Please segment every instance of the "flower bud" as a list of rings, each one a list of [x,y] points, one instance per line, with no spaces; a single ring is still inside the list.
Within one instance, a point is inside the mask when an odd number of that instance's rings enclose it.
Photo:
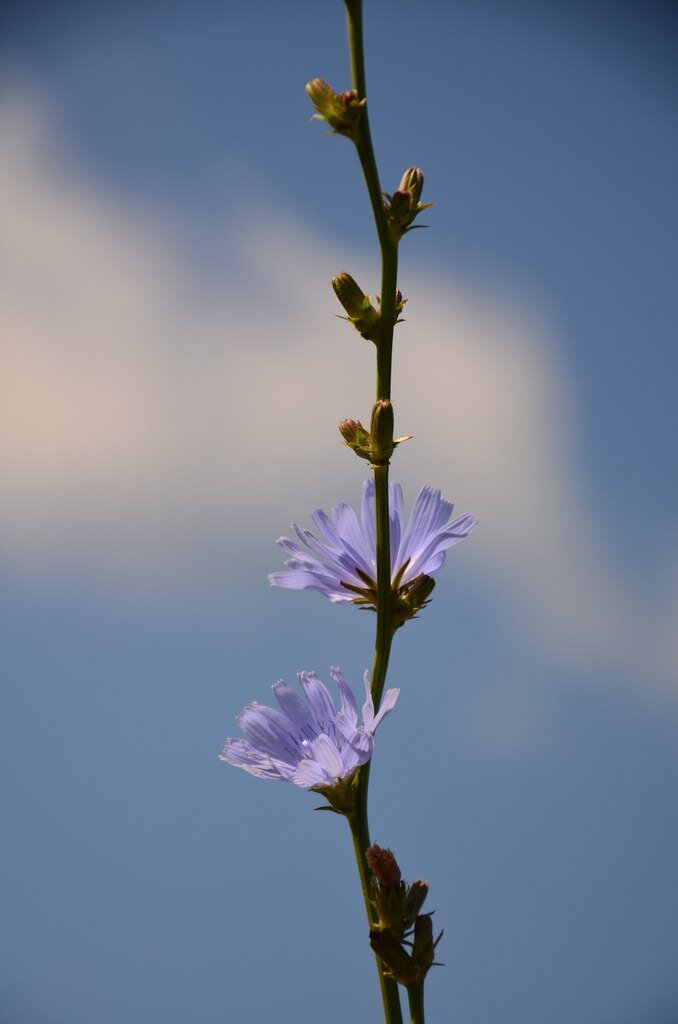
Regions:
[[[370,930],[370,944],[373,951],[381,962],[384,968],[384,976],[392,978],[400,984],[407,986],[418,983],[420,979],[419,973],[413,962],[412,958],[405,950],[397,939],[387,930]]]
[[[405,911],[409,928],[413,925],[417,916],[419,913],[428,894],[429,888],[428,883],[418,880],[411,884],[407,890],[405,898]]]
[[[392,194],[384,193],[385,200],[384,207],[392,239],[397,242],[407,231],[412,230],[411,224],[419,213],[430,207],[431,203],[420,203],[424,182],[423,172],[418,168],[411,167],[404,173],[398,189]]]
[[[403,175],[397,192],[409,194],[411,204],[416,206],[419,202],[423,190],[424,180],[423,171],[419,168],[409,167]]]
[[[306,91],[314,105],[316,110],[315,118],[327,121],[333,132],[345,135],[354,139],[359,125],[366,99],[360,100],[356,91],[352,89],[339,94],[334,92],[326,82],[318,77],[307,84]]]
[[[393,434],[394,420],[393,407],[390,401],[380,399],[373,406],[371,421],[372,455],[372,465],[387,465],[394,450]]]
[[[380,317],[376,309],[372,306],[369,296],[365,295],[352,277],[346,273],[342,273],[332,278],[332,285],[338,299],[348,315],[345,319],[351,322],[364,339],[374,341],[378,341]]]
[[[372,457],[370,432],[364,427],[360,421],[355,421],[351,419],[347,419],[340,422],[339,426],[339,430],[347,445],[360,457],[370,461]]]
[[[371,431],[367,430],[361,422],[350,419],[341,420],[338,428],[347,446],[351,448],[358,456],[369,461],[372,466],[385,464],[389,461],[386,452],[391,452],[402,442],[411,439],[409,435],[393,440],[393,410],[390,402],[381,400],[373,406],[371,425]]]
[[[442,936],[442,930],[434,942],[431,916],[427,914],[418,916],[415,922],[412,955],[412,962],[421,980],[423,980],[431,967],[435,962],[435,949]]]

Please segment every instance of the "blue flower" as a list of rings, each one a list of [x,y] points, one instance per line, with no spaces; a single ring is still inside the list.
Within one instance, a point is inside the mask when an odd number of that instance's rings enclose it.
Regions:
[[[329,516],[319,508],[310,513],[322,539],[293,523],[300,544],[283,536],[276,542],[291,555],[284,571],[271,574],[268,579],[272,585],[295,589],[317,589],[334,603],[355,603],[372,608],[376,608],[376,554],[373,479],[363,483],[360,519],[348,504],[342,503],[333,507]],[[466,537],[476,527],[477,519],[468,512],[450,521],[454,505],[443,498],[440,491],[425,485],[418,495],[406,526],[402,488],[393,482],[389,487],[390,534],[392,589],[407,613],[408,601],[411,613],[403,615],[403,621],[424,604],[434,585],[432,577],[441,567],[448,549]]]
[[[385,693],[379,712],[375,715],[367,671],[365,677],[366,700],[362,710],[362,725],[358,725],[358,708],[353,694],[339,668],[331,668],[330,675],[340,691],[341,705],[338,711],[327,687],[313,672],[300,672],[298,677],[306,702],[281,679],[271,687],[281,710],[253,703],[247,706],[236,720],[246,739],[228,739],[220,759],[241,768],[257,777],[288,781],[302,788],[315,789],[331,788],[351,777],[357,768],[370,760],[374,746],[374,734],[381,721],[395,705],[400,691],[391,688]]]

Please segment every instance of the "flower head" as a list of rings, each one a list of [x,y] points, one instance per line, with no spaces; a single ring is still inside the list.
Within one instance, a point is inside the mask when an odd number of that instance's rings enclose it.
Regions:
[[[318,508],[310,514],[322,538],[294,524],[293,528],[301,544],[282,536],[277,543],[290,555],[285,570],[269,575],[270,584],[293,589],[317,589],[334,603],[355,603],[364,607],[375,608],[377,600],[374,484],[372,478],[364,483],[359,517],[346,502],[334,506],[329,515]],[[440,491],[424,486],[418,495],[406,526],[402,488],[393,482],[389,487],[391,575],[396,611],[400,607],[401,622],[412,616],[427,600],[435,583],[431,577],[442,567],[446,551],[468,535],[478,522],[469,512],[450,521],[454,506],[443,498]]]
[[[367,671],[365,677],[366,699],[362,709],[362,725],[358,725],[358,708],[353,694],[340,669],[332,667],[329,674],[340,691],[341,703],[338,711],[327,687],[313,672],[300,672],[298,678],[305,697],[305,701],[281,679],[271,688],[281,710],[253,703],[247,706],[235,720],[247,739],[228,739],[220,759],[239,767],[258,777],[288,781],[302,788],[330,790],[351,777],[357,768],[370,760],[374,746],[374,734],[381,721],[395,705],[399,694],[399,689],[390,689],[385,693],[379,712],[375,715]]]

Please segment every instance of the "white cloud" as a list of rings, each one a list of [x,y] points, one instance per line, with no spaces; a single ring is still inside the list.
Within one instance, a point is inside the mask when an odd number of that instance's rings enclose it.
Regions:
[[[374,350],[331,316],[334,301],[326,284],[334,271],[349,268],[374,291],[374,269],[272,212],[232,235],[222,289],[206,281],[183,259],[170,224],[159,224],[82,175],[63,155],[34,96],[7,94],[0,109],[0,229],[4,252],[0,291],[2,351],[0,474],[4,499],[0,516],[0,550],[13,571],[38,573],[73,564],[109,584],[128,589],[161,580],[164,587],[214,559],[214,551],[279,533],[313,506],[359,492],[356,465],[337,441],[336,423],[345,416],[369,416]],[[577,476],[566,387],[543,318],[455,282],[413,279],[403,282],[411,300],[406,325],[398,328],[395,387],[398,428],[416,436],[397,456],[398,477],[413,489],[426,479],[481,516],[481,528],[460,554],[468,572],[481,572],[533,638],[560,657],[646,669],[650,652],[657,680],[670,680],[677,659],[669,622],[653,618],[600,551],[601,524]]]

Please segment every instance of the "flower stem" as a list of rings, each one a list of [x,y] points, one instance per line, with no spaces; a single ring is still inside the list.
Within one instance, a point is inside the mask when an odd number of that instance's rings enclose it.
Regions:
[[[381,252],[380,326],[377,351],[376,398],[390,400],[393,337],[395,314],[398,256],[397,244],[390,236],[370,131],[367,103],[363,109],[359,133],[355,142],[367,189]],[[393,621],[391,583],[388,465],[374,466],[377,581],[376,632],[371,687],[375,710],[379,707],[386,677],[393,635]],[[370,900],[371,883],[365,853],[370,845],[367,810],[370,762],[360,769],[357,792],[357,810],[349,819],[368,920],[374,924],[374,912]],[[366,97],[362,10],[362,0],[345,0],[352,80],[352,85],[361,100]],[[381,962],[377,960],[386,1024],[402,1024],[402,1013],[397,982],[384,976]]]
[[[425,1024],[424,1007],[424,987],[423,982],[417,985],[411,985],[407,987],[410,1015],[410,1024]]]

